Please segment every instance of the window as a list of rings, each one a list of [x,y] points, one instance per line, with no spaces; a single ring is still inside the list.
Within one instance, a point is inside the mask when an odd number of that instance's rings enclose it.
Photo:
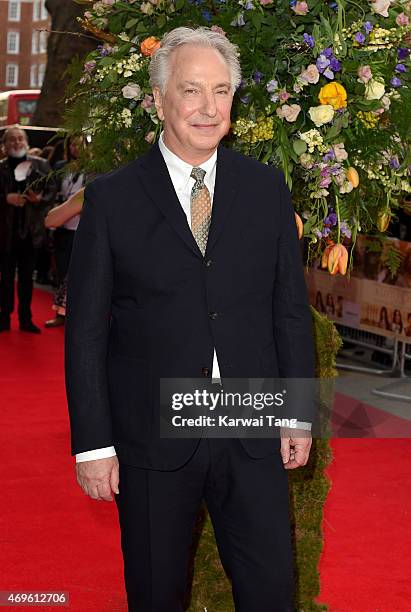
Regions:
[[[7,53],[10,54],[18,54],[19,52],[19,39],[20,37],[19,32],[8,32],[7,37]]]
[[[42,0],[41,5],[41,20],[47,20],[49,16],[49,14],[46,8],[46,0]]]
[[[20,0],[14,1],[9,0],[8,7],[8,20],[11,21],[20,21],[21,9]]]
[[[39,52],[42,53],[46,53],[47,51],[47,45],[48,33],[45,31],[40,31],[39,34]]]
[[[39,53],[39,33],[37,30],[33,30],[32,35],[32,54],[36,54]]]
[[[38,67],[38,77],[37,86],[41,88],[43,84],[46,68],[46,64],[40,64]]]
[[[41,19],[42,5],[42,0],[33,0],[33,18],[32,16],[33,21],[38,21]]]
[[[6,86],[11,87],[17,87],[18,83],[18,68],[19,70],[18,64],[7,64],[6,69]]]
[[[32,64],[30,70],[30,87],[37,87],[38,77],[38,68],[37,64]]]

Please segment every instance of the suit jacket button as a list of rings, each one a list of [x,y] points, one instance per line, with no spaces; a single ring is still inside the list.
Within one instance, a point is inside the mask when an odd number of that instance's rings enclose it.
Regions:
[[[205,259],[205,265],[206,267],[210,267],[212,265],[213,261],[211,259],[207,259],[206,261]]]
[[[208,315],[211,320],[215,320],[218,316],[218,313],[216,312],[209,312]]]
[[[206,367],[203,367],[201,370],[202,375],[205,376],[209,376],[210,374],[210,369]]]

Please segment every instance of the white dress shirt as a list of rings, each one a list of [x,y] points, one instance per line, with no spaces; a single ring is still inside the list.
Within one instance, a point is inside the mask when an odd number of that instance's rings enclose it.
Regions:
[[[181,205],[186,215],[188,223],[191,229],[191,192],[196,180],[190,177],[193,166],[183,161],[166,147],[163,140],[163,133],[161,133],[159,140],[159,147],[164,159],[173,185]],[[212,205],[215,185],[217,154],[217,149],[211,157],[199,166],[206,172],[204,182],[209,191]],[[114,446],[83,452],[76,455],[76,461],[79,462],[110,457],[116,455]],[[214,350],[212,372],[212,383],[221,383],[219,367],[215,348]],[[298,422],[298,426],[302,429],[311,429],[311,424]]]

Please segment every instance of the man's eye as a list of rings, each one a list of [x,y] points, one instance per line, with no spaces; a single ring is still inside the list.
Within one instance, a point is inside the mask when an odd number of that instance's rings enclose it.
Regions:
[[[186,88],[185,93],[190,93],[188,94],[195,93],[196,93],[196,90],[194,89],[187,89]]]
[[[221,94],[226,95],[228,94],[228,90],[220,90],[216,92],[218,93],[216,94]]]

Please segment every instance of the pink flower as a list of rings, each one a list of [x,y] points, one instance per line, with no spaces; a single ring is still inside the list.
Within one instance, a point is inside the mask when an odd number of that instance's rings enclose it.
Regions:
[[[114,4],[117,0],[101,0],[101,1],[103,5],[107,5],[110,6]]]
[[[147,110],[152,107],[154,103],[154,99],[152,95],[146,94],[144,97],[143,101],[141,103],[141,107]]]
[[[260,4],[263,6],[270,4],[274,1],[272,0],[260,0]]]
[[[371,67],[368,65],[364,65],[359,67],[357,73],[359,78],[358,80],[364,83],[368,83],[368,81],[372,78],[372,74]]]
[[[305,15],[309,12],[309,8],[307,2],[303,1],[297,1],[295,5],[291,7],[295,14],[300,15]]]
[[[398,26],[405,26],[409,25],[409,17],[404,13],[399,13],[396,18],[396,22]]]
[[[303,70],[299,76],[300,79],[309,83],[314,84],[318,82],[319,78],[319,72],[316,65],[314,64],[309,64],[305,70]]]
[[[375,0],[371,2],[371,7],[373,12],[382,16],[387,17],[388,17],[388,10],[390,6],[390,0]]]
[[[348,154],[344,147],[344,143],[338,143],[333,145],[333,150],[335,157],[336,162],[340,162],[344,161],[348,158]]]
[[[289,105],[285,104],[281,107],[276,109],[276,114],[282,119],[286,119],[289,123],[294,122],[297,118],[302,108],[297,104],[293,104]]]
[[[290,95],[286,90],[282,90],[278,93],[278,97],[281,104],[282,104],[288,100],[290,96]]]
[[[216,32],[225,36],[226,36],[226,32],[219,26],[215,25],[214,24],[211,28],[212,31]]]

